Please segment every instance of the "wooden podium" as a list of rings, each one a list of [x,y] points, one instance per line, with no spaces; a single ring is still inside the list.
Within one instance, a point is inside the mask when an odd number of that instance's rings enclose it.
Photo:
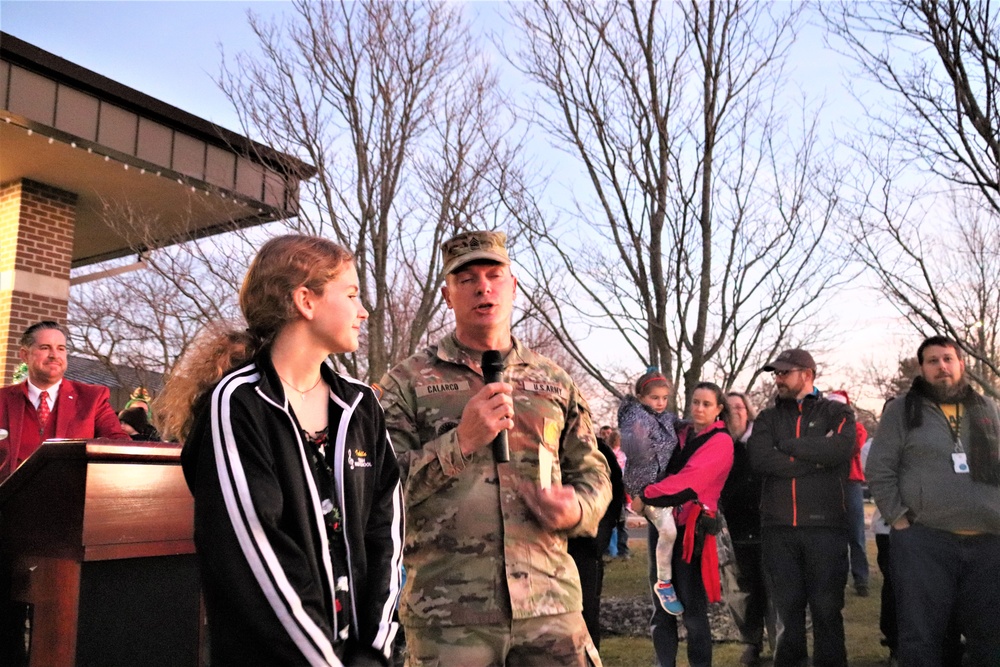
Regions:
[[[125,666],[198,665],[200,660],[200,587],[193,537],[193,501],[180,471],[180,445],[102,440],[84,441],[47,441],[0,486],[0,587],[5,603],[0,615],[0,664],[54,667],[76,665]]]

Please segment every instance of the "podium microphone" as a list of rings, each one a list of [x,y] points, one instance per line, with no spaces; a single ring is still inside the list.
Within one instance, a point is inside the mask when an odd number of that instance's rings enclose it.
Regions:
[[[488,350],[483,353],[481,363],[484,378],[486,383],[502,382],[504,366],[501,352],[494,350]],[[492,446],[494,457],[497,462],[509,462],[508,434],[506,429],[502,429],[493,441]]]

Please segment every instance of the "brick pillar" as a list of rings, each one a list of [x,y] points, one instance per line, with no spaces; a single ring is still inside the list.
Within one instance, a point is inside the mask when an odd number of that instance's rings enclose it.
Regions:
[[[20,362],[18,354],[20,336],[27,327],[40,320],[54,320],[65,324],[68,312],[69,278],[74,236],[77,195],[35,181],[23,180],[0,185],[0,387],[10,383],[15,369]]]

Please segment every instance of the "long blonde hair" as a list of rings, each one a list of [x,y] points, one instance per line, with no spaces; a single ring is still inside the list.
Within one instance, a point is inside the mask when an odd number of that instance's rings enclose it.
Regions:
[[[271,343],[282,328],[299,317],[291,295],[298,288],[303,286],[321,296],[326,285],[354,260],[352,254],[340,245],[319,237],[300,235],[287,235],[271,239],[262,246],[248,269],[239,293],[239,305],[246,322],[245,330],[233,322],[214,323],[205,327],[174,367],[161,394],[156,400],[156,426],[166,440],[186,439],[194,422],[193,407],[229,370],[249,360]]]

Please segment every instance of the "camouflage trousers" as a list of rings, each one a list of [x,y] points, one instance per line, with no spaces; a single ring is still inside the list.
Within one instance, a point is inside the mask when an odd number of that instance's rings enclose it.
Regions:
[[[407,649],[407,667],[603,667],[580,611],[513,621],[507,626],[498,625],[478,626],[405,626]]]

